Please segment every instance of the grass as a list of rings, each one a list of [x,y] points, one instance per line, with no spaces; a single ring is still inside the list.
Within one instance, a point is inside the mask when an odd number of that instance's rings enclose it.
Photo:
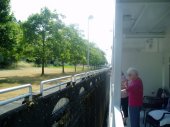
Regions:
[[[17,67],[16,68],[4,69],[0,70],[0,89],[2,89],[15,86],[24,84],[31,83],[33,87],[33,91],[39,91],[39,85],[42,80],[52,79],[53,78],[69,75],[75,74],[73,66],[66,66],[65,68],[65,72],[64,74],[60,73],[62,72],[62,68],[60,67],[46,67],[45,70],[45,75],[43,76],[41,76],[41,67],[34,67],[33,64],[29,64],[24,62],[19,62]],[[26,91],[26,89],[22,89],[24,90],[20,90],[13,92],[12,92],[5,94],[0,95],[0,100],[1,100],[12,97],[12,96],[16,96],[22,93],[25,93]],[[82,71],[82,66],[78,66],[77,69],[77,73],[83,72]]]

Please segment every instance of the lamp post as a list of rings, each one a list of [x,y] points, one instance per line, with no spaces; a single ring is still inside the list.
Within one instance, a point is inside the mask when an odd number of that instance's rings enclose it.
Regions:
[[[88,39],[88,43],[87,56],[87,60],[88,68],[90,67],[89,64],[90,66],[89,60],[90,62],[90,34],[89,36],[90,32],[90,20],[94,19],[93,18],[93,16],[91,15],[89,15],[88,20],[88,34],[87,32]]]

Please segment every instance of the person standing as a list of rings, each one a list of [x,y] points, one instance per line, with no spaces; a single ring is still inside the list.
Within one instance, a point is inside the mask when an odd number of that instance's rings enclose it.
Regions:
[[[130,119],[131,127],[140,127],[140,112],[143,102],[143,85],[142,81],[139,77],[138,72],[135,68],[129,68],[127,71],[129,83],[126,87],[127,93],[128,91],[129,101],[129,109]]]
[[[128,95],[126,89],[127,80],[123,72],[122,71],[121,78],[121,105],[122,113],[123,117],[124,125],[126,125],[126,123],[128,116]]]

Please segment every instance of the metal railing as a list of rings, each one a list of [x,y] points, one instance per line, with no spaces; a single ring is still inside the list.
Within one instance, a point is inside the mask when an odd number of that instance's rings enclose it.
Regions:
[[[104,71],[106,71],[110,68],[103,68],[105,69],[96,70],[83,73],[72,75],[67,76],[58,78],[51,79],[47,80],[41,81],[40,86],[40,94],[43,95],[44,95],[44,92],[50,90],[52,90],[54,88],[61,87],[61,86],[70,82],[72,84],[74,82],[76,82],[81,79],[86,78],[90,76],[94,75],[98,73],[100,73]],[[60,81],[61,80],[65,80],[65,81],[60,82],[56,84],[46,88],[44,88],[44,85],[48,83]],[[66,80],[64,79],[68,79]]]
[[[60,86],[72,81],[72,76],[70,75],[68,76],[57,78],[47,80],[41,81],[40,86],[40,94],[44,95],[43,94],[45,93],[43,92],[57,87],[61,87]],[[45,88],[44,89],[44,85],[48,83],[55,82],[62,80],[65,80],[63,79],[67,79],[67,80],[60,83],[58,83],[55,85]]]
[[[0,101],[0,106],[5,105],[12,102],[22,99],[26,97],[30,97],[31,100],[32,98],[32,88],[31,84],[27,84],[23,85],[10,88],[8,88],[0,90],[0,94],[2,94],[14,91],[22,89],[27,88],[29,89],[28,93],[23,94],[12,98],[6,100]]]
[[[40,87],[40,94],[43,95],[44,95],[45,90],[46,91],[51,90],[55,88],[60,87],[65,84],[70,83],[72,84],[73,82],[77,82],[77,81],[82,79],[84,78],[88,78],[90,76],[95,75],[102,72],[109,70],[109,68],[103,68],[105,69],[96,70],[83,73],[72,75],[56,78],[42,81],[41,80]],[[10,88],[0,90],[0,94],[2,94],[18,90],[26,88],[30,88],[29,89],[28,93],[27,93],[20,95],[16,96],[16,97],[1,101],[0,102],[0,106],[8,104],[18,100],[22,99],[26,97],[29,97],[29,99],[32,99],[32,88],[31,84],[26,84],[24,85],[18,86]],[[54,82],[58,82],[56,81],[61,81],[54,85],[44,88],[44,85],[48,83]]]

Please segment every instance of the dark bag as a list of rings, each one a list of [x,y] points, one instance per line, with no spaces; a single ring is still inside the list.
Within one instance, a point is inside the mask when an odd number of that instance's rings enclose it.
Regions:
[[[166,106],[167,111],[169,111],[170,113],[170,98],[168,99],[167,108]]]

